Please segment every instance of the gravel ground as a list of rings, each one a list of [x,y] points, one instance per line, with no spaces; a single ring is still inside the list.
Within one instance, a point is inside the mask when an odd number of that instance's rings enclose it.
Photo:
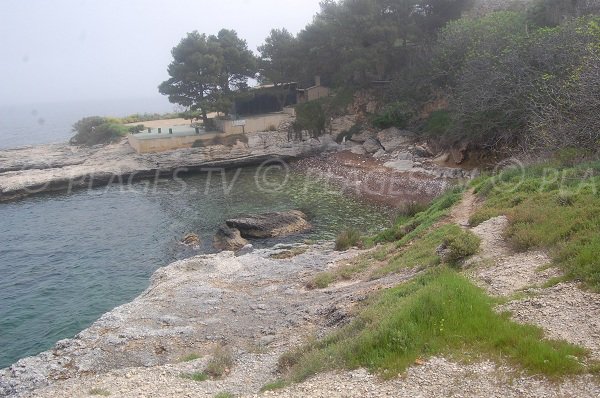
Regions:
[[[354,397],[358,398],[377,397],[445,398],[449,397],[464,398],[480,397],[485,398],[496,397],[500,398],[577,397],[600,397],[600,387],[591,376],[584,376],[554,384],[545,380],[516,373],[509,368],[486,361],[467,365],[454,363],[443,358],[432,358],[421,366],[413,366],[403,375],[389,381],[382,382],[362,369],[349,372],[321,374],[301,384],[292,386],[281,391],[268,392],[262,395],[255,395],[251,397],[273,397],[282,398],[305,397],[339,398]]]

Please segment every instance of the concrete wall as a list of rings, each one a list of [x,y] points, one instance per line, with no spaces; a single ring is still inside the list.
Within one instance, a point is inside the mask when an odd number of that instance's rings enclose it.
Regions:
[[[227,134],[235,134],[250,133],[268,131],[273,125],[276,129],[283,121],[288,120],[291,116],[287,110],[287,112],[275,113],[264,115],[245,118],[245,126],[236,126],[235,124],[241,122],[231,120],[215,119],[217,129]]]
[[[316,86],[306,89],[299,94],[298,102],[303,103],[313,101],[330,95],[330,89],[326,87],[322,86]]]
[[[206,134],[198,135],[165,137],[149,139],[139,139],[132,135],[128,135],[128,141],[131,147],[138,153],[150,153],[161,152],[184,148],[191,148],[195,141],[200,140],[210,140],[217,134],[213,133],[208,133]]]

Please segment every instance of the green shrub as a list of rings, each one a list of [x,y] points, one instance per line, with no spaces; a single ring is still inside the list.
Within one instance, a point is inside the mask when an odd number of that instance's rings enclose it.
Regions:
[[[350,249],[348,248],[359,246],[361,242],[361,236],[359,231],[353,228],[348,228],[340,233],[336,238],[335,243],[335,250],[340,251],[344,251]]]
[[[414,115],[414,110],[405,102],[399,101],[388,105],[378,114],[373,117],[371,121],[372,125],[380,129],[384,129],[392,127],[405,128]]]
[[[471,232],[469,231],[460,230],[453,233],[444,239],[444,246],[447,252],[444,256],[444,261],[450,264],[456,264],[470,256],[476,254],[479,250],[481,239]]]
[[[111,143],[119,139],[128,133],[128,128],[124,125],[115,123],[104,117],[93,116],[81,119],[73,125],[73,130],[76,134],[71,139],[69,143],[73,145],[88,146]]]
[[[321,101],[312,101],[305,103],[296,105],[295,112],[296,110],[296,119],[293,125],[293,129],[297,134],[302,131],[305,130],[309,132],[310,136],[314,138],[322,136],[326,132],[326,128],[328,123],[326,113]]]
[[[451,131],[453,122],[451,116],[449,112],[444,110],[440,110],[432,112],[426,122],[424,127],[424,131],[427,135],[434,136],[442,136],[449,133]]]

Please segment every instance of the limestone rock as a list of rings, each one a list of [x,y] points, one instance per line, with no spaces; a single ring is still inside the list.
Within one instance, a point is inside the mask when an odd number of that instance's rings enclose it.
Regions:
[[[401,130],[395,127],[392,127],[381,131],[377,134],[377,138],[383,148],[387,151],[392,151],[403,145],[411,143],[415,139],[415,134],[409,131],[405,130]]]
[[[366,152],[372,154],[377,152],[382,149],[382,147],[380,143],[374,138],[367,138],[363,144],[363,148],[364,148]]]
[[[247,238],[264,238],[284,236],[309,229],[311,226],[307,220],[307,216],[302,212],[297,210],[292,211],[268,213],[264,214],[250,216],[227,220],[226,223],[228,227],[238,229],[242,237]]]
[[[353,134],[350,139],[351,141],[359,143],[364,143],[369,139],[373,138],[376,136],[375,132],[368,130],[361,131],[363,132]]]
[[[362,145],[354,145],[356,146],[352,146],[350,150],[353,154],[361,155],[365,155],[367,153],[365,149]]]
[[[225,226],[221,226],[213,238],[213,247],[218,250],[227,251],[237,251],[247,246],[248,245],[248,241],[244,239],[241,235],[239,230]]]
[[[392,161],[384,163],[384,167],[387,167],[393,169],[397,171],[407,171],[412,170],[414,166],[414,162],[411,160],[395,160],[397,161]]]

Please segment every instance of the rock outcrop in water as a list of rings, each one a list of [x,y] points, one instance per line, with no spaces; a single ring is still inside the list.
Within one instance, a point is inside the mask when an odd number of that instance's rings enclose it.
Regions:
[[[244,217],[234,219],[230,219],[226,221],[227,226],[239,230],[243,238],[265,238],[280,237],[304,231],[312,227],[303,212],[296,210],[284,212],[276,212],[257,215],[251,215]]]
[[[220,227],[217,232],[213,238],[213,247],[218,250],[225,251],[237,251],[243,248],[248,245],[248,241],[241,236],[240,231],[234,228],[230,228],[226,225]]]

